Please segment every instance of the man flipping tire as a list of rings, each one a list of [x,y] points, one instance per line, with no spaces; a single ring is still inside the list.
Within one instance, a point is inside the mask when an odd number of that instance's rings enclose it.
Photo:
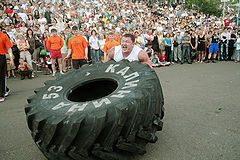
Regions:
[[[146,63],[147,64],[152,68],[151,62],[149,60],[147,53],[139,47],[135,45],[135,37],[131,34],[125,34],[122,38],[121,43],[122,44],[111,49],[110,50],[108,53],[108,55],[105,61],[106,62],[112,59],[116,61],[117,62],[121,61],[121,60],[125,59],[131,62],[134,61],[138,61],[142,63],[142,64]]]
[[[157,75],[146,58],[147,54],[134,45],[134,39],[129,35],[123,37],[122,48],[114,47],[115,52],[109,52],[108,61],[103,64],[99,63],[90,66],[85,65],[79,70],[72,70],[52,81],[45,82],[45,87],[35,90],[36,95],[29,97],[25,110],[28,126],[31,131],[31,135],[39,148],[48,159],[55,160],[125,160],[129,158],[130,153],[135,153],[142,154],[146,153],[146,143],[155,143],[157,140],[156,131],[162,130],[164,113],[164,99],[160,83]],[[116,61],[111,60],[113,57]]]

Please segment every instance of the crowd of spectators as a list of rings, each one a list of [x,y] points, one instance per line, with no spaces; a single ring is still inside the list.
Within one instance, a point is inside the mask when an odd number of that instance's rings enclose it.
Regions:
[[[7,33],[13,45],[13,53],[15,57],[15,68],[10,67],[8,76],[15,76],[14,71],[19,65],[19,58],[22,57],[33,70],[33,73],[37,71],[37,66],[45,62],[47,67],[51,64],[49,51],[46,45],[48,39],[51,35],[51,29],[57,30],[57,34],[63,39],[64,44],[61,49],[63,67],[61,71],[66,72],[71,66],[71,61],[63,58],[67,56],[68,48],[68,41],[72,34],[72,27],[75,26],[79,29],[80,34],[85,38],[89,46],[88,62],[93,64],[97,61],[104,60],[105,53],[104,46],[109,34],[114,34],[114,40],[120,42],[123,34],[130,33],[134,35],[136,39],[135,44],[147,52],[154,66],[168,65],[176,63],[184,64],[186,60],[189,64],[193,63],[216,62],[216,60],[239,61],[240,39],[240,33],[238,30],[236,13],[232,11],[224,17],[217,17],[213,15],[209,15],[193,10],[189,10],[185,9],[183,4],[163,2],[149,3],[149,1],[140,1],[96,0],[8,0],[0,2],[0,24],[3,32]],[[19,51],[21,49],[21,57]]]

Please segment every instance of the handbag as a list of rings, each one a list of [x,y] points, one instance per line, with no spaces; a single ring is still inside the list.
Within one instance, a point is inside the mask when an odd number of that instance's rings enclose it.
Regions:
[[[34,50],[33,48],[29,48],[28,50],[31,55],[33,54]]]
[[[43,46],[41,42],[39,40],[35,40],[35,48],[39,48]]]
[[[178,46],[178,42],[174,42],[173,46],[174,44],[174,47],[176,47]]]

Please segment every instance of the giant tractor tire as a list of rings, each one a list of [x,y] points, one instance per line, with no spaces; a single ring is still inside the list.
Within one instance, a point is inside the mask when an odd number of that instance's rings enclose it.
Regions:
[[[145,147],[148,142],[153,143],[157,141],[156,131],[162,130],[163,123],[162,119],[164,115],[164,99],[160,83],[155,71],[146,64],[142,64],[138,62],[129,62],[124,60],[119,62],[111,61],[103,64],[99,63],[91,66],[85,65],[79,70],[72,70],[67,74],[57,77],[56,80],[46,81],[44,87],[35,90],[35,95],[28,98],[28,103],[25,107],[25,111],[27,119],[27,123],[34,141],[38,147],[49,160],[88,160],[92,159],[115,160],[120,160],[129,159],[129,155],[132,153],[144,154],[146,152]]]

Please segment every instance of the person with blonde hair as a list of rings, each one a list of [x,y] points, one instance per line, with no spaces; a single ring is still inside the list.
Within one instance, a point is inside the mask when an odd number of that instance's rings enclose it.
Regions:
[[[27,61],[27,63],[31,66],[29,67],[33,68],[32,64],[32,60],[31,55],[29,51],[30,46],[28,41],[27,41],[23,35],[24,34],[19,33],[17,36],[17,46],[20,51],[20,58],[21,58],[26,61]]]

